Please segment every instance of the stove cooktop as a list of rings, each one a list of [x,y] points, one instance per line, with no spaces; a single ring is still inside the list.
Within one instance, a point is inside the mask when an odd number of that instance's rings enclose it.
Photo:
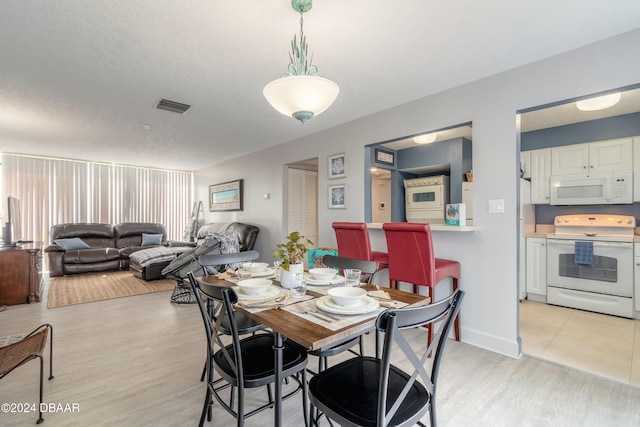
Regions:
[[[600,237],[610,237],[633,238],[636,225],[635,217],[631,216],[623,215],[591,214],[576,214],[574,215],[562,215],[556,216],[554,221],[555,229],[555,236],[577,236]]]

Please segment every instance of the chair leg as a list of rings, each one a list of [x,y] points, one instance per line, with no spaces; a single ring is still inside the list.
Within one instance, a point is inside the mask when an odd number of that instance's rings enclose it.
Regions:
[[[433,323],[429,323],[428,326],[428,341],[427,345],[430,346],[433,339],[434,334],[433,329]],[[434,294],[435,294],[434,290],[431,286],[427,286],[428,294],[428,298],[429,296],[430,300],[429,304],[433,304],[434,300]]]
[[[306,368],[301,371],[302,377],[302,389],[303,411],[303,415],[305,422],[305,426],[309,427],[311,425],[309,405],[308,392],[307,376],[306,372]]]
[[[208,415],[209,421],[210,421],[212,417],[211,404],[211,388],[211,384],[208,384],[203,408],[199,422],[199,427],[203,427],[205,419]]]
[[[460,341],[460,330],[459,321],[460,315],[458,314],[455,319],[454,322],[454,327],[455,339],[456,341]],[[458,278],[452,278],[453,280],[453,292],[455,293],[458,289],[459,284],[458,282]]]
[[[40,384],[39,397],[39,407],[38,405],[39,413],[39,417],[36,423],[41,424],[44,420],[42,415],[42,411],[43,391],[43,375],[44,363],[42,355],[41,355],[36,356],[40,359],[40,376],[39,380]]]
[[[49,362],[50,362],[49,366],[50,370],[50,374],[48,380],[52,380],[54,377],[52,372],[53,364],[53,327],[50,325],[48,325],[50,338],[49,336],[50,344],[50,353]]]

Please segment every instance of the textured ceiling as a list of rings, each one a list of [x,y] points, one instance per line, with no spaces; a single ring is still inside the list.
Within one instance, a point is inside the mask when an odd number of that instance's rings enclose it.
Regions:
[[[342,91],[332,108],[303,125],[274,111],[261,95],[263,86],[286,71],[290,41],[300,23],[288,0],[242,2],[210,0],[133,0],[2,0],[0,10],[0,150],[166,168],[195,170],[253,151],[311,134],[406,102],[640,27],[640,1],[634,0],[542,0],[529,2],[500,0],[404,0],[393,2],[382,0],[318,0],[305,18],[305,34],[321,75],[337,82]],[[153,109],[160,97],[193,105],[185,116]]]

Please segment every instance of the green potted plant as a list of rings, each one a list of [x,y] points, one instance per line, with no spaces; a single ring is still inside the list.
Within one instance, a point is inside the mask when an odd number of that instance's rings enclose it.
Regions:
[[[289,234],[285,243],[279,243],[273,251],[273,257],[277,260],[281,261],[280,281],[283,288],[292,288],[296,275],[302,273],[304,269],[303,260],[310,246],[314,244],[311,240],[304,236],[299,231],[294,231]]]

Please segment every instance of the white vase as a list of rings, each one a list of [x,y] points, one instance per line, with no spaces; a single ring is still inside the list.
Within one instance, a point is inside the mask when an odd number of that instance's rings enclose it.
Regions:
[[[280,283],[283,288],[289,289],[294,288],[299,278],[301,278],[304,271],[304,264],[300,263],[301,264],[296,264],[290,265],[288,271],[281,268],[280,277]]]

